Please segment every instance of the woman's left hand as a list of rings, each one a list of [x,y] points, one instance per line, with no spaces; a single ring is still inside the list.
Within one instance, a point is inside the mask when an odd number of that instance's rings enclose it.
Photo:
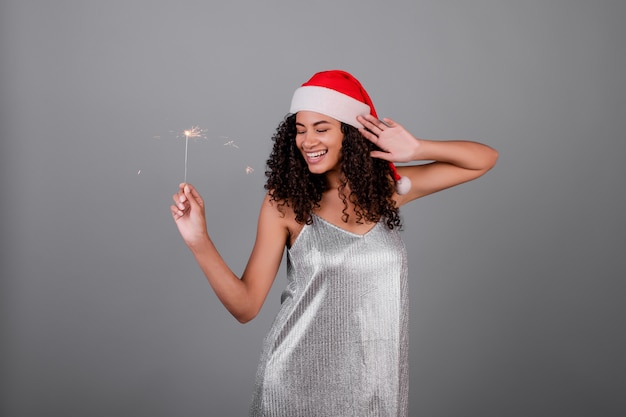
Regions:
[[[371,157],[378,158],[393,162],[407,162],[417,160],[419,152],[420,140],[416,138],[402,126],[389,118],[385,118],[381,121],[369,114],[365,116],[357,116],[357,120],[366,128],[359,128],[360,133],[369,140],[379,147],[382,151],[371,151]]]

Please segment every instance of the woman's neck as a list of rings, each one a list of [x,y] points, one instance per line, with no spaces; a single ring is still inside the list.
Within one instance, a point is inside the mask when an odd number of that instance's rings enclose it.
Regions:
[[[328,171],[325,175],[326,177],[327,187],[327,191],[338,190],[341,184],[340,177],[340,172],[337,170],[331,170],[333,171]]]

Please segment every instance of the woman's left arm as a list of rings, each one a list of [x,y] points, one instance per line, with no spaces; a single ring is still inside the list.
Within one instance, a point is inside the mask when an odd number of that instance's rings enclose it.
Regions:
[[[367,129],[360,129],[362,135],[379,147],[383,151],[373,151],[370,156],[394,162],[431,161],[422,164],[397,167],[398,173],[409,178],[411,182],[411,188],[407,194],[397,196],[396,200],[401,205],[413,200],[459,184],[473,180],[483,175],[495,165],[498,157],[497,151],[487,145],[470,141],[438,141],[418,139],[399,124],[388,118],[383,119],[384,123],[372,116],[369,115],[357,118]]]

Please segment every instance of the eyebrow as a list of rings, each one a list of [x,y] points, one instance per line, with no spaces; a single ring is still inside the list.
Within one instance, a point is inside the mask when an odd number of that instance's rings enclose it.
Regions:
[[[315,127],[321,124],[332,124],[328,121],[325,120],[321,120],[313,123],[313,127]],[[304,127],[306,126],[303,123],[297,122],[296,122],[296,125]]]

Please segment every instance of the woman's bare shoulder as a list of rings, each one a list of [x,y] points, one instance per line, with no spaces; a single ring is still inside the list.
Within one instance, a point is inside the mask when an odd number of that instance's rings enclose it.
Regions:
[[[296,221],[296,216],[291,206],[287,202],[280,200],[274,200],[268,192],[264,198],[259,221],[265,221],[270,222],[284,229],[288,236],[288,243],[290,247],[293,242],[303,228],[303,224],[301,224]]]

